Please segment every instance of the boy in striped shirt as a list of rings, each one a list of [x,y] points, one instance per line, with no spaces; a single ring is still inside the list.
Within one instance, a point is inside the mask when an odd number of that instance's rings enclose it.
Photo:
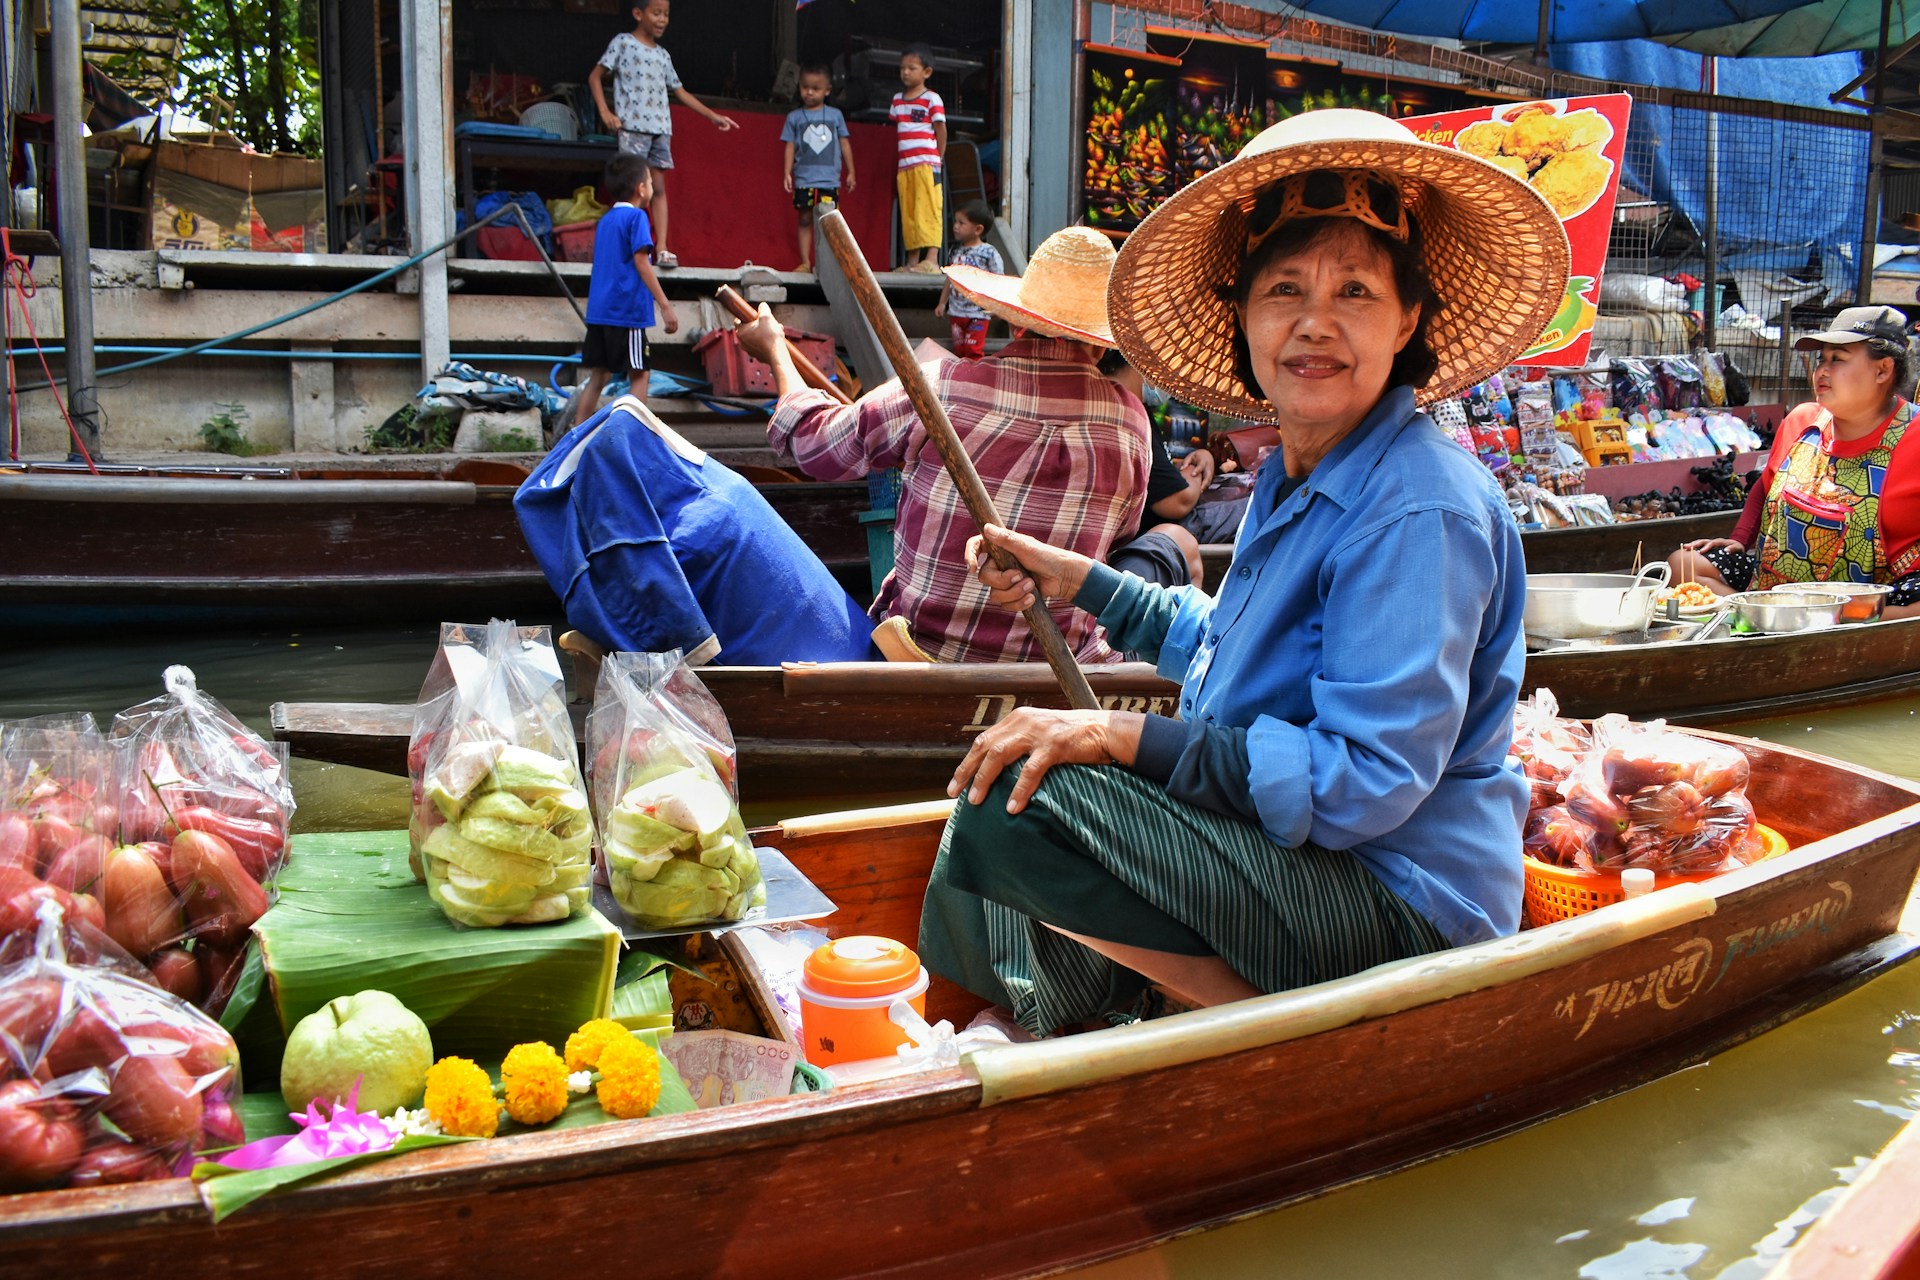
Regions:
[[[896,126],[898,155],[897,188],[902,239],[907,259],[905,271],[939,273],[938,251],[942,241],[943,206],[939,178],[947,137],[943,102],[926,84],[932,73],[933,55],[925,45],[911,45],[901,54],[900,77],[906,90],[893,96],[890,115]]]

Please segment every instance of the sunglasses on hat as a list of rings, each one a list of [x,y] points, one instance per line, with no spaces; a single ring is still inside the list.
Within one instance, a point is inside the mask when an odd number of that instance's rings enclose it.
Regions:
[[[1404,243],[1409,239],[1410,230],[1399,188],[1375,171],[1360,169],[1319,169],[1281,179],[1261,193],[1247,217],[1248,236],[1245,253],[1250,256],[1285,223],[1304,218],[1343,217],[1355,219]]]

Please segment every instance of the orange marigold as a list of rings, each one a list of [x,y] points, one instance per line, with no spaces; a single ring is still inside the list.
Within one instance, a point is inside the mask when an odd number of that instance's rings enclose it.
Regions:
[[[501,1081],[507,1114],[518,1123],[531,1125],[545,1124],[561,1114],[568,1104],[567,1069],[560,1056],[545,1042],[534,1042],[515,1045],[505,1057],[501,1069]]]
[[[661,1089],[659,1061],[654,1049],[629,1033],[624,1039],[608,1042],[599,1055],[599,1080],[595,1089],[602,1109],[615,1118],[628,1119],[646,1116],[658,1101]]]
[[[597,1068],[602,1051],[607,1044],[632,1037],[629,1029],[610,1019],[598,1018],[586,1023],[569,1036],[565,1046],[565,1065],[570,1072]]]
[[[497,1131],[500,1110],[487,1073],[471,1060],[458,1057],[446,1057],[435,1063],[426,1073],[425,1109],[447,1135],[491,1138]]]

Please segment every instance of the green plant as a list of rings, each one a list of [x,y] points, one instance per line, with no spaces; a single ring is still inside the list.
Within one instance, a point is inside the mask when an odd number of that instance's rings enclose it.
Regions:
[[[418,404],[410,402],[397,410],[379,425],[367,427],[366,438],[369,449],[376,452],[443,452],[450,448],[455,434],[456,418],[443,412],[423,412]]]
[[[541,449],[540,441],[515,428],[511,428],[504,431],[482,430],[481,435],[481,452],[532,452]]]
[[[246,429],[250,421],[250,414],[243,403],[235,402],[217,402],[215,407],[218,411],[199,426],[199,433],[208,451],[244,457],[272,452],[270,447],[254,443],[247,438]]]

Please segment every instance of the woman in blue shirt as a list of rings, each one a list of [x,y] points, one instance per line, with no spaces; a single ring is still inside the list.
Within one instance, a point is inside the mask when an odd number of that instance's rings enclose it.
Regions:
[[[1405,126],[1368,112],[1311,112],[1265,131],[1235,160],[1176,194],[1128,237],[1107,296],[1120,348],[1147,380],[1200,407],[1279,426],[1283,462],[1262,468],[1220,597],[1156,586],[1006,530],[988,530],[1027,570],[1006,574],[974,555],[997,604],[1020,609],[1038,593],[1094,612],[1116,646],[1141,652],[1183,685],[1179,720],[1135,713],[1019,710],[978,736],[949,788],[958,803],[928,889],[919,946],[930,968],[1012,1011],[1035,1034],[1150,1010],[1160,995],[1202,1006],[1344,976],[1382,962],[1511,933],[1518,927],[1526,782],[1505,764],[1523,660],[1524,563],[1517,532],[1491,475],[1420,412],[1415,401],[1454,394],[1510,363],[1536,338],[1562,299],[1569,253],[1558,217],[1526,184],[1470,155],[1419,142]]]

